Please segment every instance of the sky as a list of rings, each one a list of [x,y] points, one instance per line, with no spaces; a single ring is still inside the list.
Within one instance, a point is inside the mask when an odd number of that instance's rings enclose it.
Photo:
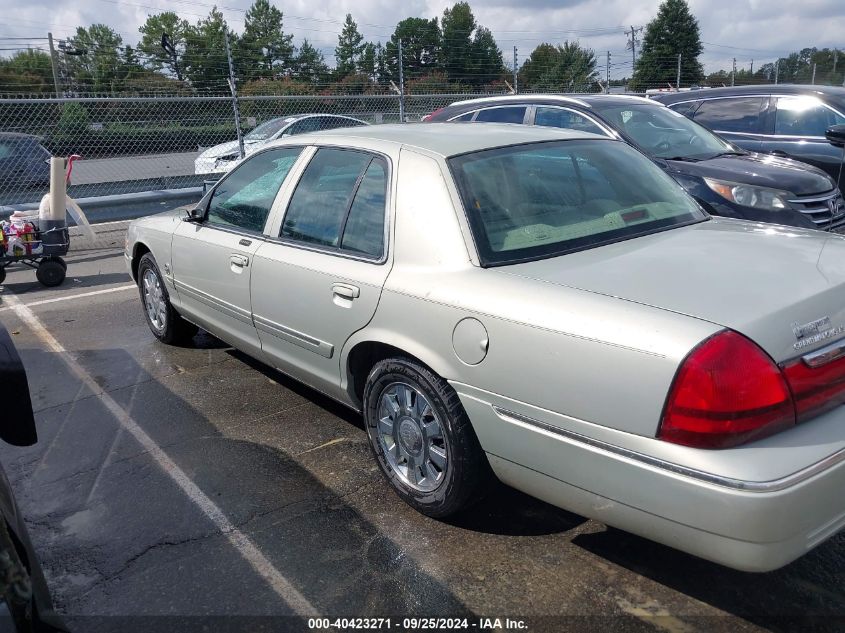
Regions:
[[[688,0],[694,15],[698,18],[705,51],[701,59],[707,72],[730,67],[735,56],[738,68],[747,68],[754,59],[754,67],[808,46],[845,49],[845,0]],[[478,22],[492,31],[508,62],[512,61],[513,47],[517,46],[520,64],[538,43],[575,40],[595,51],[603,67],[607,51],[611,51],[611,79],[630,75],[631,65],[625,30],[646,25],[656,13],[661,0],[475,0],[470,2]],[[17,47],[47,47],[43,39],[50,30],[57,40],[71,36],[77,26],[103,22],[120,33],[125,43],[134,46],[139,38],[138,29],[148,15],[171,9],[193,23],[206,15],[215,2],[209,0],[0,0],[0,55],[7,55]],[[323,51],[328,61],[333,61],[333,50],[346,13],[351,13],[368,41],[386,41],[398,21],[406,17],[436,17],[455,2],[436,0],[271,0],[284,14],[285,31],[293,33],[297,45],[304,37]],[[245,11],[253,0],[220,0],[220,6],[232,30],[242,31]]]

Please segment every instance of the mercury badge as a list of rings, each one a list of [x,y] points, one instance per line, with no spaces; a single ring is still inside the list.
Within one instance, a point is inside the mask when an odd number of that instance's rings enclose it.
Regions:
[[[845,326],[841,326],[832,327],[830,316],[825,316],[802,325],[796,322],[792,324],[792,330],[797,340],[793,346],[795,350],[800,350],[836,336],[845,332]]]

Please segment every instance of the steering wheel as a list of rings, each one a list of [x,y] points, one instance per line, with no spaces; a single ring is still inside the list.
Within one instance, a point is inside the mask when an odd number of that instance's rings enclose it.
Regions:
[[[699,136],[695,135],[691,135],[689,141],[689,145],[697,145],[701,143],[701,139]]]
[[[654,150],[662,152],[665,152],[671,149],[671,145],[668,141],[664,139],[658,143],[653,147]]]

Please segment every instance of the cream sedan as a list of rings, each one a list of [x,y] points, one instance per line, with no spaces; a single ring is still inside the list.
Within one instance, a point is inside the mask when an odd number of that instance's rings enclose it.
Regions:
[[[199,327],[362,413],[374,456],[396,494],[421,512],[440,518],[462,509],[481,495],[490,476],[553,504],[734,568],[761,571],[779,568],[829,538],[845,523],[845,238],[820,232],[709,217],[675,182],[634,148],[586,133],[515,126],[462,126],[435,124],[361,127],[275,142],[255,153],[222,179],[190,213],[155,215],[132,223],[125,252],[152,333],[166,344],[191,339]]]

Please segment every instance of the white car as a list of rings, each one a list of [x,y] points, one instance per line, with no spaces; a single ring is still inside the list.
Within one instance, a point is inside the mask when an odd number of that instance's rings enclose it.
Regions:
[[[266,143],[277,139],[316,131],[370,125],[364,121],[347,116],[324,114],[304,114],[271,119],[259,125],[244,136],[244,154],[248,156]],[[195,174],[199,175],[217,173],[226,173],[240,160],[238,140],[234,140],[214,146],[203,151],[195,160]]]
[[[363,414],[374,458],[398,496],[426,515],[444,517],[479,499],[490,471],[515,488],[561,507],[734,568],[759,572],[779,568],[826,540],[845,525],[845,237],[819,231],[711,217],[673,179],[644,155],[621,141],[583,132],[518,125],[432,124],[336,130],[273,142],[228,172],[193,210],[136,219],[127,230],[126,257],[152,334],[165,343],[189,342],[199,327]]]

